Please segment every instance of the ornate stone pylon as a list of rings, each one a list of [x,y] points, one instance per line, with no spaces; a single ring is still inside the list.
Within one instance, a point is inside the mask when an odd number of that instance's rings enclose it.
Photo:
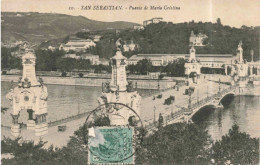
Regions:
[[[246,60],[243,59],[243,54],[242,41],[240,41],[240,42],[237,49],[237,63],[235,64],[236,72],[239,78],[239,86],[241,87],[245,87],[246,83],[246,78],[248,75],[248,65],[246,61]]]
[[[47,89],[43,82],[41,78],[37,82],[35,71],[35,64],[36,58],[33,52],[27,50],[25,54],[23,55],[22,59],[23,69],[23,73],[22,77],[19,81],[18,86],[13,89],[7,94],[7,98],[11,101],[12,105],[12,121],[11,132],[13,136],[18,137],[21,131],[20,126],[18,122],[19,114],[21,110],[27,110],[28,114],[27,129],[35,130],[35,136],[41,136],[48,133],[48,125],[46,120],[47,112],[47,102],[48,94]]]
[[[120,50],[117,50],[116,54],[115,56],[111,58],[112,74],[111,78],[111,82],[104,85],[103,86],[103,91],[102,95],[98,99],[100,105],[102,105],[108,103],[120,103],[130,107],[139,115],[140,115],[140,106],[141,96],[135,91],[133,91],[133,87],[132,83],[128,83],[126,77],[126,69],[125,71],[126,63],[126,57],[123,56]],[[109,111],[111,111],[107,114],[109,114],[110,124],[113,125],[125,125],[129,124],[129,119],[131,119],[131,117],[136,116],[130,109],[126,107],[121,105],[115,104],[115,106],[111,108],[111,106],[102,106]]]
[[[196,58],[196,51],[193,45],[192,46],[190,49],[190,55],[188,60],[189,61],[185,63],[185,74],[187,79],[191,76],[191,72],[193,74],[196,74],[192,76],[195,76],[193,77],[198,79],[200,78],[201,70],[201,66],[199,62]]]

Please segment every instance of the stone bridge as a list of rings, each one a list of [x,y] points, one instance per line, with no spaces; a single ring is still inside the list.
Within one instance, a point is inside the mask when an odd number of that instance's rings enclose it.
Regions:
[[[188,105],[187,109],[183,107],[178,110],[175,112],[168,115],[164,115],[163,118],[164,118],[164,122],[163,125],[166,126],[164,125],[180,122],[189,122],[193,116],[195,114],[202,108],[206,106],[212,106],[216,108],[223,108],[223,106],[221,103],[222,100],[225,96],[230,95],[235,95],[235,92],[236,86],[231,86],[229,87],[224,89],[210,96],[204,98],[200,100],[195,103]],[[144,127],[149,131],[147,132],[150,132],[158,127],[158,121],[156,121],[151,123],[150,123]]]

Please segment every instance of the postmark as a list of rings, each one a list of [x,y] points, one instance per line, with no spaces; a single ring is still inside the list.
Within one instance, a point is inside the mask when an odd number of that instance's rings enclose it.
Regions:
[[[91,164],[134,164],[134,155],[136,151],[140,148],[143,141],[144,131],[143,125],[141,119],[137,113],[130,107],[121,103],[107,103],[102,105],[101,105],[94,110],[90,112],[86,120],[85,124],[83,128],[83,137],[84,142],[88,149],[88,163]],[[113,109],[116,107],[121,107],[116,111],[125,110],[127,109],[132,112],[133,116],[129,117],[127,125],[110,125],[109,116],[114,114]]]
[[[90,129],[93,129],[92,135],[89,138],[88,146],[89,150],[89,163],[92,164],[114,163],[134,164],[134,157],[132,156],[134,152],[133,139],[134,131],[134,127],[117,127],[113,126],[115,127],[103,127],[89,128],[89,133],[91,132]]]

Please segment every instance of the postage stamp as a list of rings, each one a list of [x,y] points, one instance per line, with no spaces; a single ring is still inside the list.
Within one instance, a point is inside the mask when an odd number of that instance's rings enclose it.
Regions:
[[[89,128],[89,140],[88,145],[89,151],[88,156],[89,154],[89,163],[92,164],[109,164],[113,163],[122,164],[134,164],[134,155],[133,157],[134,151],[133,139],[134,131],[134,127],[126,127],[122,126],[118,127],[119,126],[115,127],[101,127]]]

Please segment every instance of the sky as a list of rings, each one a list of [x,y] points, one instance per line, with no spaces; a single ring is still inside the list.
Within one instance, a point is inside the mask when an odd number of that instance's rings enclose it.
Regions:
[[[200,21],[205,22],[216,22],[217,18],[221,19],[222,24],[234,27],[241,27],[242,25],[251,26],[260,26],[260,0],[188,0],[1,0],[1,10],[5,12],[7,11],[12,12],[29,12],[52,13],[59,13],[78,16],[81,15],[94,20],[110,22],[115,21],[126,21],[130,22],[141,23],[145,20],[155,17],[162,17],[164,21],[176,23],[184,22],[188,22],[192,20],[196,22]],[[118,6],[122,5],[124,10],[80,10],[81,7],[86,5],[91,5],[92,9],[96,5],[111,5]],[[129,10],[130,6],[136,7],[153,6],[160,6],[164,8],[164,6],[173,6],[180,7],[180,10]],[[77,10],[69,10],[69,7],[73,7]]]

